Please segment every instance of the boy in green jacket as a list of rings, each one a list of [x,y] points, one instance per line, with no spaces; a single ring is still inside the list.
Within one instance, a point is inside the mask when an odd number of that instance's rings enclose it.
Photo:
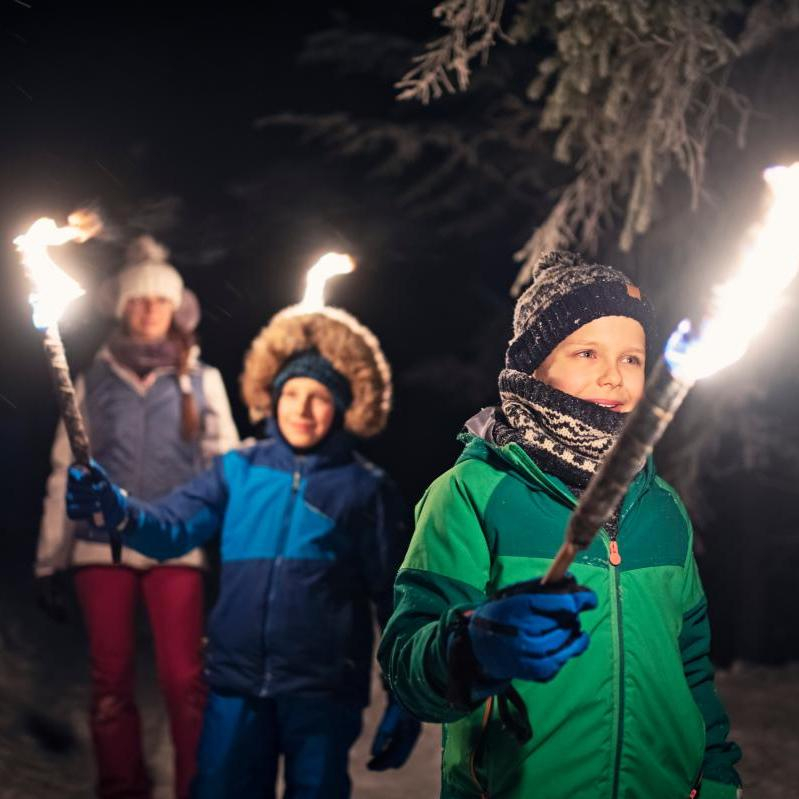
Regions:
[[[568,516],[643,392],[647,347],[653,344],[652,309],[637,287],[615,268],[587,263],[573,253],[555,252],[541,260],[534,281],[517,302],[512,338],[499,379],[500,406],[483,410],[466,424],[463,453],[455,465],[432,484],[417,507],[416,531],[395,585],[395,607],[378,654],[395,696],[420,719],[445,724],[441,799],[736,799],[741,782],[734,768],[741,751],[727,739],[729,724],[713,684],[706,602],[692,551],[692,528],[678,496],[655,472],[651,459],[643,463],[618,512],[574,563],[570,576],[560,584],[541,586],[540,580],[562,542]]]

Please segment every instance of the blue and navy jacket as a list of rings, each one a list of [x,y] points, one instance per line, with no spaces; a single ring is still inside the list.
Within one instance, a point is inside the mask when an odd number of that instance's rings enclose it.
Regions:
[[[273,421],[269,421],[270,439],[216,458],[211,468],[159,501],[150,504],[133,499],[125,544],[151,557],[168,560],[219,534],[222,566],[219,597],[210,617],[206,675],[213,689],[260,697],[289,694],[328,695],[363,707],[368,701],[373,639],[372,602],[382,627],[392,611],[392,582],[406,547],[409,527],[406,509],[388,476],[355,453],[351,436],[339,429],[311,454],[298,454],[281,438]]]

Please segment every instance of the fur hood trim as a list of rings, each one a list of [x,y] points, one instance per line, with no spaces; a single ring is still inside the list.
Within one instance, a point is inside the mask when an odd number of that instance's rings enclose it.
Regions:
[[[371,437],[382,431],[386,424],[392,401],[391,370],[375,335],[350,314],[341,309],[327,307],[311,313],[293,305],[276,314],[254,339],[246,355],[240,381],[243,400],[248,407],[251,421],[257,422],[273,414],[271,396],[272,384],[287,359],[297,353],[314,348],[350,381],[353,399],[345,414],[344,425],[348,431],[362,438]]]

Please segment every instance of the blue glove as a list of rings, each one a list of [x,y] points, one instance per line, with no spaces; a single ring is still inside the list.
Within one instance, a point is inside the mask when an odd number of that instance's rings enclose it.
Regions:
[[[97,513],[103,516],[103,525],[106,530],[118,530],[127,518],[128,503],[121,491],[109,478],[106,471],[93,459],[89,468],[72,464],[68,471],[66,502],[68,518],[75,520],[86,519],[92,520]]]
[[[519,679],[540,682],[550,681],[568,660],[582,653],[588,646],[589,636],[580,629],[579,612],[597,607],[597,598],[593,591],[577,584],[572,576],[568,576],[558,583],[542,585],[540,580],[525,581],[505,588],[494,598],[480,605],[469,617],[468,632],[474,656],[482,672],[491,680]]]
[[[367,768],[374,771],[381,771],[391,768],[399,768],[406,762],[416,742],[421,730],[421,723],[409,713],[389,694],[388,705],[379,725],[371,749],[371,760],[367,763]]]

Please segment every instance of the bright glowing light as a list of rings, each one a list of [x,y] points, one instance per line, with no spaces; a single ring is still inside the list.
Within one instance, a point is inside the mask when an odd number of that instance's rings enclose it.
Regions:
[[[783,300],[784,292],[799,271],[799,239],[797,235],[799,199],[799,161],[788,167],[780,166],[768,168],[763,175],[771,190],[771,203],[761,223],[754,228],[742,254],[738,271],[730,280],[714,289],[709,313],[695,332],[686,319],[671,336],[666,348],[665,357],[673,376],[690,383],[713,374],[737,361],[747,350],[752,340],[762,329]]]
[[[81,286],[61,269],[50,256],[49,247],[62,245],[71,241],[85,241],[99,230],[100,224],[96,216],[87,212],[77,212],[69,216],[69,226],[58,227],[53,219],[41,218],[34,222],[27,232],[14,238],[14,245],[22,255],[22,262],[34,287],[29,299],[33,309],[33,323],[39,329],[45,329],[57,324],[66,307],[75,299],[85,293]]]
[[[308,271],[306,279],[306,289],[303,299],[297,309],[303,311],[312,311],[322,309],[325,305],[324,294],[325,286],[329,278],[338,275],[350,273],[355,269],[355,263],[349,255],[331,252],[322,256]]]

